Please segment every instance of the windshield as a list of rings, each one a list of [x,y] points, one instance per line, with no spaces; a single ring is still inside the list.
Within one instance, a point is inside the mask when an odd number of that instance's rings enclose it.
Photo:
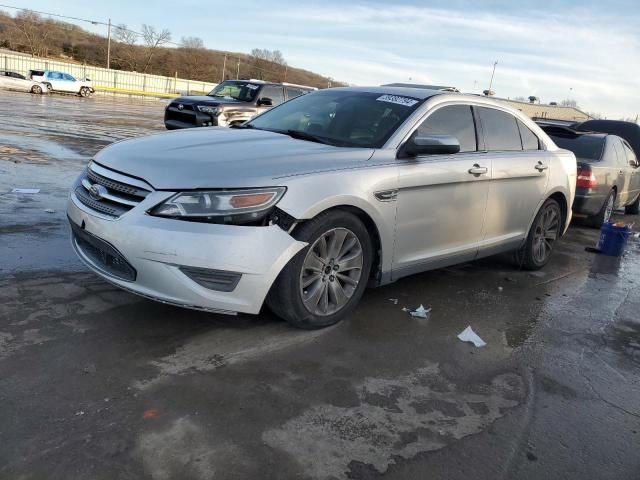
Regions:
[[[572,138],[555,136],[551,136],[558,147],[572,151],[577,158],[587,159],[596,161],[601,159],[604,143],[604,138],[599,136],[581,135],[576,138]]]
[[[308,137],[313,136],[325,143],[341,146],[375,148],[381,148],[391,135],[420,104],[422,100],[410,97],[367,92],[329,89],[308,94],[294,99],[268,111],[248,123],[247,127],[291,134],[298,134],[296,138],[303,138],[303,133]]]
[[[241,101],[253,101],[260,86],[259,84],[254,84],[250,82],[242,81],[224,81],[216,86],[208,95],[208,96],[229,98]]]

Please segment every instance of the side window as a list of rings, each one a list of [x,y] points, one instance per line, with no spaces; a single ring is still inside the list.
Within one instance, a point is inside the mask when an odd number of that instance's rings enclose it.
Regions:
[[[524,150],[540,150],[540,143],[538,137],[523,123],[519,120],[516,120],[520,133],[522,144]]]
[[[64,80],[71,81],[75,81],[75,78],[72,76],[68,74],[63,74]]]
[[[622,142],[618,139],[614,137],[608,136],[607,139],[609,144],[612,145],[613,154],[613,158],[616,159],[616,164],[622,166],[627,165],[626,154],[624,150]]]
[[[515,117],[508,113],[496,109],[483,107],[478,108],[484,131],[487,149],[491,151],[518,151],[523,149],[519,132]]]
[[[475,127],[472,111],[470,106],[466,105],[454,105],[443,107],[432,113],[418,128],[418,135],[441,134],[451,135],[457,138],[460,143],[460,152],[468,152],[477,150],[477,143]]]
[[[63,78],[62,74],[58,72],[53,72],[49,73],[49,78],[53,80],[62,80]]]
[[[266,85],[262,90],[260,94],[260,98],[270,98],[272,101],[272,105],[275,106],[283,102],[284,102],[284,96],[283,87],[279,86],[271,85]]]
[[[285,87],[285,88],[287,99],[290,99],[303,95],[305,92],[301,89],[293,87]]]

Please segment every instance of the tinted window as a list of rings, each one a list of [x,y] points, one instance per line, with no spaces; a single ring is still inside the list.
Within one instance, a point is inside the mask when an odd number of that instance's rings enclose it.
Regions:
[[[627,164],[627,161],[623,146],[621,141],[614,137],[608,137],[609,152],[609,156],[617,165],[623,166]],[[605,156],[607,151],[605,147]]]
[[[215,87],[207,96],[220,97],[226,97],[241,101],[245,101],[248,102],[253,101],[261,85],[249,82],[235,81],[224,81]]]
[[[520,133],[523,147],[524,150],[537,150],[540,148],[539,141],[538,137],[523,123],[519,120],[517,120],[517,124],[519,128]]]
[[[299,88],[293,87],[285,87],[286,92],[288,100],[289,99],[294,98],[303,94],[307,92]]]
[[[551,136],[558,147],[572,151],[576,157],[589,160],[600,160],[602,156],[604,144],[604,137],[593,135],[581,135],[575,138],[567,137]]]
[[[63,76],[65,80],[70,81],[75,81],[75,78],[72,76],[68,74],[64,74]]]
[[[433,113],[418,127],[418,135],[440,134],[451,135],[457,138],[460,142],[461,152],[476,151],[477,147],[475,127],[471,107],[463,105],[457,105],[440,108]]]
[[[508,113],[494,109],[483,107],[478,108],[484,131],[486,146],[489,151],[513,151],[522,150],[522,145],[520,135],[515,117]]]
[[[262,90],[260,94],[260,98],[270,98],[272,101],[272,105],[277,105],[284,102],[284,98],[283,87],[279,86],[275,86],[267,85]]]
[[[61,80],[63,79],[63,75],[61,73],[57,72],[50,72],[48,75],[49,78],[53,80]]]

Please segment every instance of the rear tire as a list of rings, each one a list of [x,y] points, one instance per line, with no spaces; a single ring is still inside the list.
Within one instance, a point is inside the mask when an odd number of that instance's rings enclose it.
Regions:
[[[350,314],[358,303],[366,287],[371,269],[373,254],[372,242],[368,232],[362,221],[352,214],[338,210],[323,213],[304,223],[292,234],[296,239],[310,244],[289,261],[272,286],[266,300],[267,304],[274,313],[296,327],[304,329],[317,329],[337,323]]]
[[[635,201],[632,204],[625,206],[625,214],[637,215],[640,214],[640,194],[639,194]]]
[[[550,258],[556,243],[560,236],[563,221],[562,218],[562,212],[557,201],[553,199],[547,199],[538,212],[532,224],[523,247],[515,253],[515,260],[520,267],[527,270],[537,270],[545,266]]]
[[[43,88],[38,85],[34,85],[31,90],[31,93],[36,94],[42,94],[43,90],[41,89]]]
[[[43,85],[45,85],[47,88],[49,92],[53,91],[52,86],[50,83],[46,82],[44,82]]]
[[[604,223],[609,221],[612,213],[615,202],[616,192],[612,189],[609,193],[604,202],[602,206],[600,211],[595,215],[588,217],[587,222],[590,226],[594,227],[599,229],[602,225]]]

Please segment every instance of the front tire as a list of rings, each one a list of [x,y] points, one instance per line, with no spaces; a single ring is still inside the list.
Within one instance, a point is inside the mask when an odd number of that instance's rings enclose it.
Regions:
[[[82,87],[79,92],[80,96],[87,98],[90,94],[90,89],[86,87]]]
[[[543,267],[549,260],[553,251],[556,242],[560,236],[562,225],[562,213],[559,205],[557,201],[553,199],[548,199],[542,206],[536,216],[528,233],[526,241],[523,247],[515,253],[516,261],[521,268],[528,270],[537,270]]]
[[[334,210],[322,214],[306,222],[294,233],[294,237],[309,244],[292,259],[282,271],[274,283],[267,298],[267,304],[274,313],[296,327],[306,329],[315,329],[325,327],[339,322],[352,312],[360,299],[366,287],[371,269],[373,254],[372,242],[369,233],[360,219],[350,213],[338,210]]]
[[[42,94],[43,90],[41,89],[43,88],[38,85],[34,85],[31,90],[31,93],[36,94]]]
[[[640,194],[639,194],[635,201],[632,204],[625,206],[625,214],[637,215],[640,214]]]

